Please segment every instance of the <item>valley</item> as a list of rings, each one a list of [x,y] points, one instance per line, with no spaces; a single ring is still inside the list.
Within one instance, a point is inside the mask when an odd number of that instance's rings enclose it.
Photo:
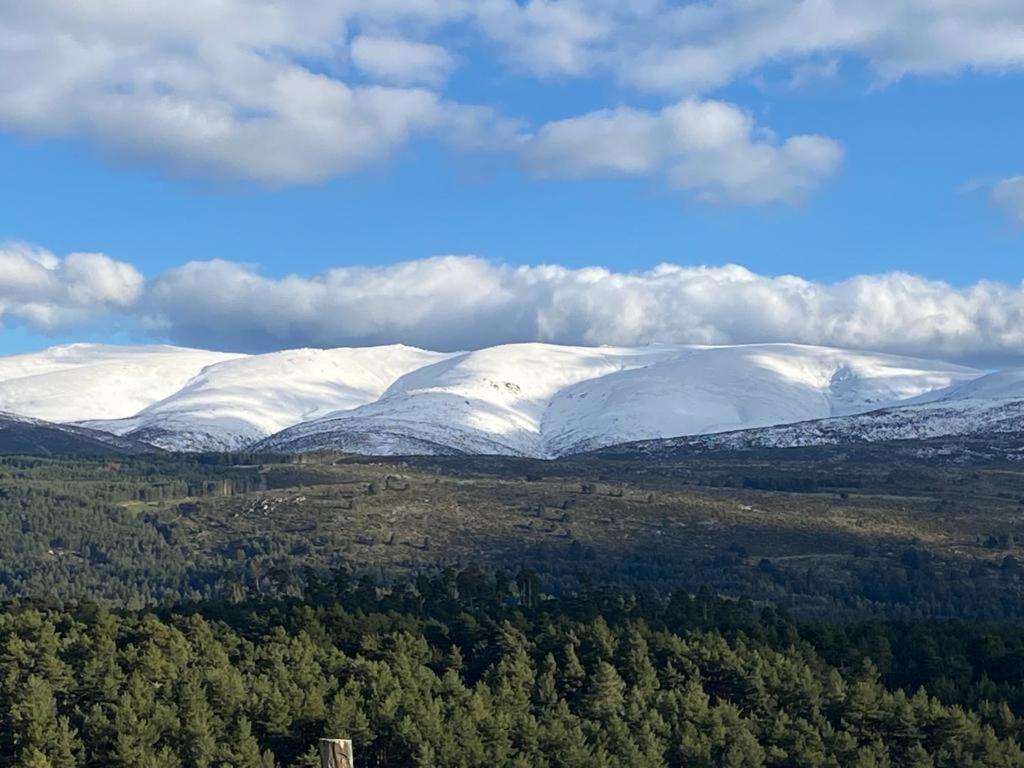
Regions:
[[[659,461],[645,457],[583,458],[550,462],[498,457],[408,457],[401,459],[324,455],[300,457],[146,456],[113,460],[3,459],[0,481],[5,492],[0,596],[43,596],[73,600],[113,593],[145,602],[201,597],[226,599],[266,593],[302,594],[304,572],[325,574],[338,566],[383,582],[471,564],[512,574],[529,570],[552,594],[577,588],[580,579],[659,591],[682,587],[782,604],[808,616],[972,616],[991,619],[1024,619],[1024,472],[1010,464],[951,467],[885,463],[882,446],[874,457],[851,458],[831,448],[709,454]],[[41,508],[27,519],[13,510]],[[39,496],[51,487],[58,497]]]

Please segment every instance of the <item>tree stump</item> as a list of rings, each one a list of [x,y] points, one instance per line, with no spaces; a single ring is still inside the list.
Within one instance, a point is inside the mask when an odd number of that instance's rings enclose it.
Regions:
[[[320,739],[319,747],[321,762],[321,768],[353,768],[354,764],[352,740],[332,739]]]

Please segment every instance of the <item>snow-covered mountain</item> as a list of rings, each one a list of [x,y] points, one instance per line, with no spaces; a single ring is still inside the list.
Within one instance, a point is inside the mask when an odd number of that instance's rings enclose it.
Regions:
[[[922,420],[952,421],[954,412],[966,423],[1018,396],[1024,404],[1024,372],[1006,371],[994,374],[945,363],[896,356],[790,344],[724,346],[571,347],[543,344],[514,344],[461,353],[437,353],[401,346],[323,350],[303,349],[260,355],[238,355],[160,346],[124,347],[82,344],[0,359],[0,410],[53,421],[72,422],[176,450],[231,450],[304,451],[328,449],[377,454],[460,452],[554,457],[631,441],[778,428],[779,441],[807,439],[808,424],[841,424],[860,430],[883,414],[913,412]],[[877,428],[871,434],[901,434],[912,430]]]
[[[1009,369],[985,375],[911,399],[902,404],[845,416],[787,423],[755,429],[743,429],[712,434],[694,434],[668,439],[641,440],[620,448],[642,454],[664,454],[679,450],[741,450],[757,448],[792,447],[956,438],[1024,438],[1024,369]]]
[[[576,453],[654,435],[667,436],[717,433],[859,413],[906,400],[948,385],[971,380],[978,372],[944,364],[890,356],[795,345],[773,344],[706,348],[673,357],[642,369],[631,369],[595,382],[584,382],[560,394],[551,405],[546,433],[547,452],[552,455]]]
[[[292,427],[257,445],[261,450],[304,451],[328,449],[379,454],[468,452],[553,457],[633,440],[744,429],[867,411],[975,379],[980,372],[952,365],[891,356],[787,344],[773,344],[720,347],[575,348],[540,344],[520,344],[490,348],[453,357],[402,377],[375,402]]]
[[[94,419],[116,419],[132,416],[144,408],[179,391],[205,367],[222,361],[237,359],[240,355],[167,346],[127,346],[88,344],[73,344],[51,348],[40,352],[0,358],[0,410],[52,422],[67,422]]]
[[[340,410],[348,410],[375,401],[398,377],[448,356],[403,346],[368,348],[302,349],[233,359],[203,368],[178,391],[149,405],[128,419],[86,421],[85,426],[139,439],[164,448],[179,450],[236,451],[290,426]]]

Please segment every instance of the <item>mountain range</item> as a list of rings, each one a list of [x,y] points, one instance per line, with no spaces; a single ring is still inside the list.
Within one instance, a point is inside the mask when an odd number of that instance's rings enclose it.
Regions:
[[[0,432],[34,428],[118,450],[134,450],[140,445],[169,450],[298,452],[331,450],[378,455],[475,453],[552,458],[628,443],[647,451],[653,444],[719,447],[789,446],[1019,432],[1024,418],[1024,370],[985,371],[944,362],[868,352],[791,344],[722,346],[574,347],[534,343],[498,346],[469,352],[435,352],[398,345],[360,348],[298,349],[254,356],[165,346],[68,345],[0,359]]]

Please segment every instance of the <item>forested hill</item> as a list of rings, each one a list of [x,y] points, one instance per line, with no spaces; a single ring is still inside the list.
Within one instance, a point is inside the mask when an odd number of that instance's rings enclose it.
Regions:
[[[782,605],[802,616],[829,619],[945,617],[993,621],[1024,621],[1024,473],[1017,467],[931,467],[848,461],[842,453],[775,451],[721,460],[704,458],[662,465],[652,461],[535,462],[500,458],[392,460],[309,456],[294,464],[269,456],[146,456],[93,459],[0,457],[0,598],[45,596],[60,605],[88,599],[133,609],[193,600],[305,595],[307,578],[343,563],[383,584],[470,563],[514,574],[526,569],[540,574],[544,591],[555,594],[577,589],[582,580],[660,591],[707,588],[716,593]]]
[[[12,606],[0,620],[0,766],[317,766],[312,746],[326,733],[355,740],[358,764],[372,766],[536,766],[558,768],[677,766],[1020,766],[1024,685],[1019,664],[1024,648],[1019,632],[945,624],[878,624],[837,627],[799,626],[770,610],[757,613],[751,604],[678,593],[665,600],[598,589],[531,607],[503,601],[505,585],[471,569],[383,592],[339,574],[317,586],[304,601],[272,601],[150,614],[124,614],[93,607],[67,612]]]

